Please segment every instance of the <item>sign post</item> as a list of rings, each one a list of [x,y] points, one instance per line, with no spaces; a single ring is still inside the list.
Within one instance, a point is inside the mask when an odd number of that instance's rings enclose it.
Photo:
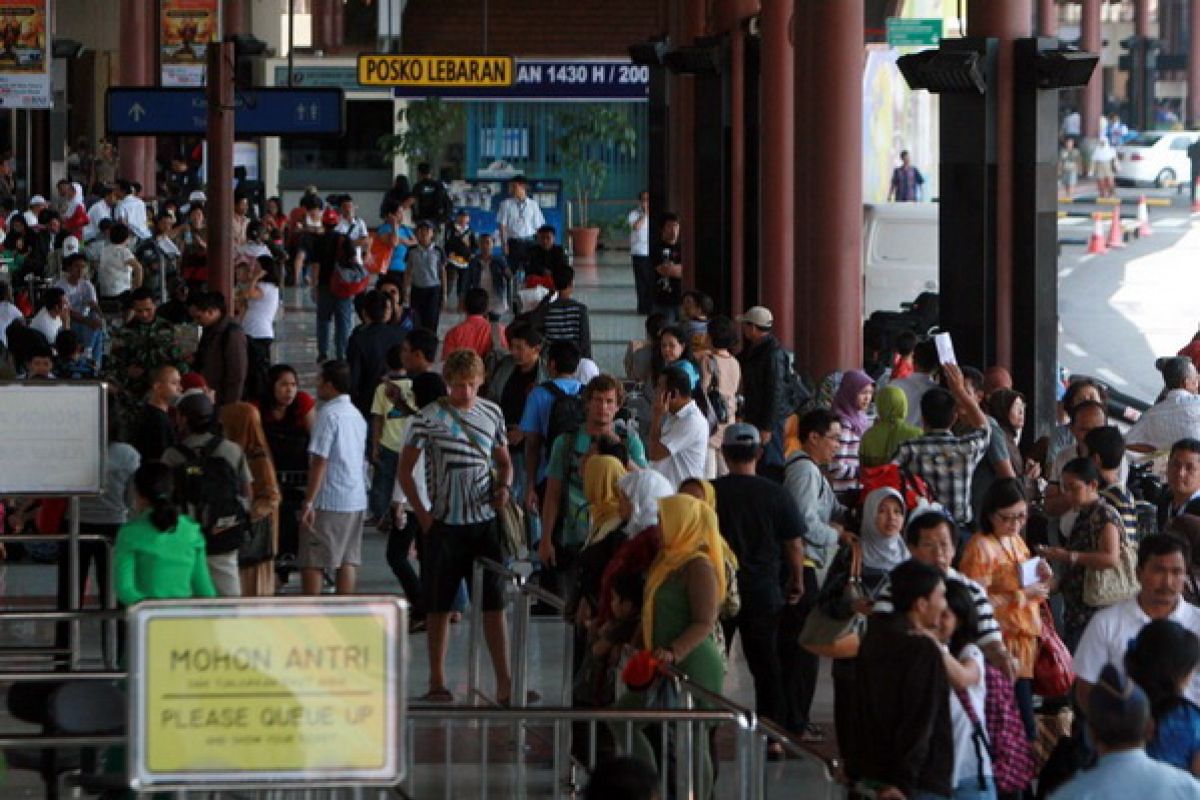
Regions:
[[[344,134],[344,91],[336,88],[256,88],[232,92],[231,103],[234,108],[234,128],[238,134],[252,136],[340,136]],[[106,95],[108,133],[113,136],[201,135],[207,131],[209,104],[204,89],[160,89],[145,87],[110,87]]]
[[[130,610],[131,645],[129,776],[136,791],[356,785],[395,785],[404,775],[403,727],[407,681],[407,604],[398,597],[270,598],[249,603],[233,599],[146,602]]]
[[[887,42],[890,47],[925,47],[938,46],[943,36],[943,20],[936,18],[908,18],[890,17],[886,19]]]

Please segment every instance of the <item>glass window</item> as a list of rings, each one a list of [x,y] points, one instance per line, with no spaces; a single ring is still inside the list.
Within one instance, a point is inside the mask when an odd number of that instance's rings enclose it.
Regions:
[[[391,163],[383,158],[377,143],[380,136],[394,130],[393,102],[389,99],[375,100],[347,100],[346,105],[346,133],[344,137],[305,138],[299,137],[284,137],[281,144],[281,166],[285,169],[309,170],[316,169],[390,169]]]
[[[1161,134],[1144,133],[1139,135],[1127,144],[1131,146],[1146,147],[1150,147],[1154,145],[1162,138]]]
[[[1173,150],[1187,150],[1192,142],[1192,138],[1185,136],[1178,136],[1173,138],[1170,147]]]

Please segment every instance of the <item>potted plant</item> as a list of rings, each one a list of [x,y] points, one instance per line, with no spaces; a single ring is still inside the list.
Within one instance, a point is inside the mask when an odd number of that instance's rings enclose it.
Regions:
[[[555,139],[556,154],[564,172],[568,193],[574,201],[578,210],[576,225],[569,229],[573,252],[581,258],[595,255],[600,229],[590,225],[590,204],[603,190],[607,177],[608,168],[604,157],[613,153],[632,156],[635,150],[637,134],[625,110],[597,104],[584,105],[561,112],[556,117],[557,135]]]
[[[398,122],[405,123],[404,129],[397,133],[382,135],[378,140],[378,145],[385,157],[390,158],[400,154],[411,161],[430,163],[436,176],[442,154],[448,141],[465,121],[466,113],[462,104],[445,102],[439,98],[432,97],[424,100],[410,102],[398,112]]]

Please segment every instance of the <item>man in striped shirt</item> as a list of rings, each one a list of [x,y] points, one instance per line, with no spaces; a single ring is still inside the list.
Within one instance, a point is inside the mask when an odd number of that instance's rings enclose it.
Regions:
[[[444,669],[450,613],[459,582],[470,578],[475,560],[481,556],[500,562],[504,559],[496,523],[496,510],[507,503],[513,477],[503,414],[498,405],[477,396],[484,379],[484,364],[477,352],[461,349],[447,356],[443,371],[449,398],[428,405],[412,418],[398,469],[398,479],[425,538],[425,557],[422,578],[425,587],[431,684],[425,700],[447,702],[453,699],[446,685]],[[507,703],[511,688],[502,584],[498,575],[487,571],[482,596],[472,601],[481,603],[485,636],[496,677],[496,700]],[[421,502],[413,470],[422,452],[431,478],[429,509]]]
[[[576,344],[583,358],[591,358],[592,352],[589,318],[587,306],[573,299],[574,281],[575,273],[572,267],[563,265],[552,271],[552,277],[557,294],[557,298],[549,304],[545,312],[543,327],[545,339],[549,342],[560,341],[570,341]]]
[[[938,568],[948,580],[956,580],[967,586],[974,601],[978,619],[978,637],[976,642],[991,664],[1001,670],[1013,681],[1016,677],[1016,663],[1003,642],[999,626],[995,619],[993,607],[983,587],[950,566],[955,556],[956,524],[943,510],[930,510],[918,514],[909,522],[906,532],[906,540],[912,558]],[[891,588],[886,582],[871,610],[872,615],[893,613]]]

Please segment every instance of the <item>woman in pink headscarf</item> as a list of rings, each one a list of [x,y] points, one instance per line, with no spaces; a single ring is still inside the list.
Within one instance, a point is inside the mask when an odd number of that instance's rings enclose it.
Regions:
[[[866,411],[871,407],[874,391],[874,381],[862,370],[849,370],[844,373],[830,409],[838,418],[841,424],[841,433],[838,450],[828,469],[828,475],[832,488],[839,494],[854,492],[860,488],[860,472],[859,449],[863,435],[872,424]]]

